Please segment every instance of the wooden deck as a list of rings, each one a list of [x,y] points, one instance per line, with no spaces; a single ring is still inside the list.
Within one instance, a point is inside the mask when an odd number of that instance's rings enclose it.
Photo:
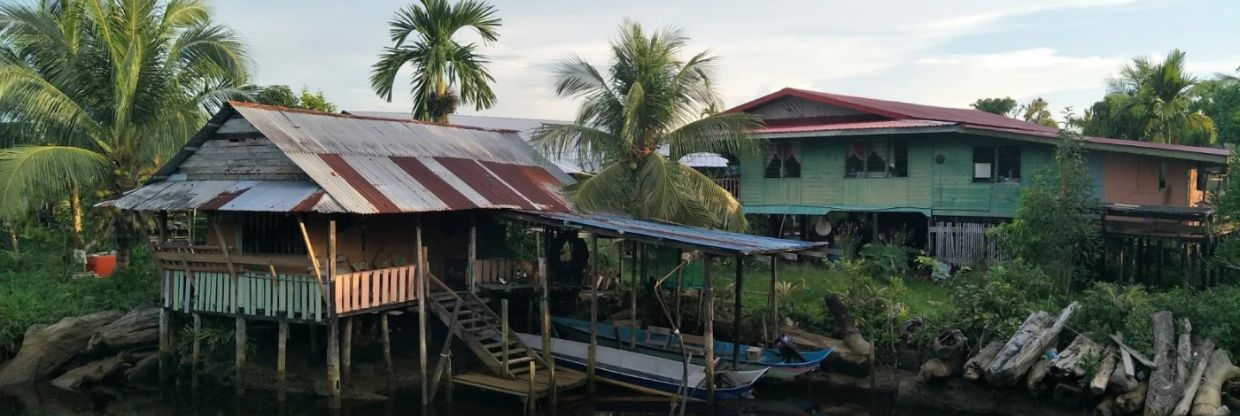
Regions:
[[[456,383],[491,391],[516,396],[522,398],[528,398],[530,391],[530,386],[528,376],[520,377],[513,379],[507,379],[482,371],[475,371],[454,376],[453,379]],[[564,368],[558,368],[556,372],[555,382],[560,392],[586,384],[586,373]],[[534,391],[534,399],[546,397],[550,392],[550,384],[545,371],[535,376]]]

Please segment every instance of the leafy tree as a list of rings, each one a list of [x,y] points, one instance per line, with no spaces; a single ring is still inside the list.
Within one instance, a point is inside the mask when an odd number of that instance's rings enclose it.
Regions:
[[[202,0],[171,0],[160,3],[148,0],[68,0],[40,2],[36,5],[0,4],[0,118],[21,128],[6,129],[17,146],[0,151],[0,218],[21,218],[34,202],[69,199],[73,206],[74,226],[80,241],[81,197],[114,195],[134,187],[205,122],[207,115],[224,99],[239,95],[247,77],[247,57],[234,31],[213,22],[208,6]],[[117,232],[118,243],[125,251],[127,233]],[[122,232],[128,224],[116,221]]]
[[[977,110],[984,111],[989,113],[1007,116],[1014,113],[1017,107],[1017,102],[1009,96],[1002,98],[984,98],[976,100],[971,106]]]
[[[1229,75],[1221,75],[1215,79],[1200,82],[1193,89],[1193,93],[1197,98],[1193,103],[1191,110],[1200,112],[1211,119],[1214,122],[1220,142],[1240,144],[1240,77]],[[1240,75],[1239,68],[1236,75]]]
[[[272,85],[264,87],[253,87],[256,91],[251,101],[262,104],[293,108],[305,109],[332,113],[337,111],[337,107],[326,99],[322,91],[311,93],[306,86],[302,88],[299,95],[294,93],[287,85]]]
[[[1085,277],[1088,271],[1087,265],[1094,260],[1100,240],[1094,221],[1098,216],[1099,204],[1092,191],[1092,181],[1086,161],[1086,153],[1077,134],[1064,130],[1055,151],[1054,162],[1050,169],[1036,174],[1031,184],[1023,189],[1013,221],[996,228],[993,236],[1017,257],[1040,266],[1067,291],[1071,290],[1073,282]]]
[[[578,208],[588,211],[624,212],[641,218],[664,220],[685,224],[741,230],[747,226],[738,201],[708,177],[678,162],[683,155],[696,152],[710,152],[735,155],[752,155],[757,148],[747,132],[761,123],[755,116],[739,113],[703,114],[703,110],[720,101],[713,80],[714,57],[703,51],[684,60],[680,55],[688,40],[678,29],[666,29],[650,33],[636,23],[626,22],[622,27],[620,36],[611,44],[611,65],[602,71],[576,56],[557,64],[555,77],[557,95],[583,99],[575,123],[546,125],[535,133],[536,141],[551,154],[577,152],[581,160],[597,161],[603,169],[569,187],[568,194]],[[665,156],[658,149],[667,149]]]
[[[1217,194],[1211,194],[1211,203],[1215,208],[1215,224],[1230,226],[1240,225],[1240,180],[1227,180],[1224,192]],[[1234,272],[1240,270],[1240,239],[1234,234],[1222,239],[1211,260],[1217,264]],[[1240,153],[1233,152],[1228,161],[1228,172],[1240,172]]]
[[[1136,58],[1122,69],[1120,76],[1108,82],[1108,96],[1091,106],[1083,121],[1083,132],[1087,134],[1156,142],[1195,145],[1210,145],[1216,141],[1216,129],[1211,118],[1193,109],[1193,99],[1192,88],[1198,81],[1185,71],[1185,53],[1179,50],[1172,50],[1162,62],[1155,63],[1145,58]]]
[[[1058,123],[1054,120],[1052,115],[1048,108],[1048,104],[1043,98],[1039,97],[1034,99],[1028,104],[1021,106],[1020,110],[1021,118],[1025,121],[1032,122],[1043,126],[1055,128],[1059,127]]]
[[[395,45],[386,48],[373,67],[370,79],[372,89],[381,97],[391,102],[394,81],[399,70],[407,64],[413,66],[413,117],[420,119],[445,123],[455,110],[458,102],[473,104],[479,110],[491,107],[497,99],[489,84],[495,81],[485,66],[487,59],[475,52],[477,45],[473,43],[460,43],[452,37],[463,29],[473,28],[485,44],[496,42],[501,21],[492,5],[477,0],[463,0],[451,5],[447,0],[421,0],[420,5],[410,5],[398,11],[390,24],[391,39]]]

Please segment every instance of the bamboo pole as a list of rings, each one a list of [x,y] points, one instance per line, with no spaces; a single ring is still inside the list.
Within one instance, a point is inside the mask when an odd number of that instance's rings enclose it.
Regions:
[[[278,401],[284,402],[286,398],[286,371],[287,353],[288,323],[284,317],[280,317],[278,325],[277,356]]]
[[[598,253],[598,240],[597,235],[591,234],[591,268],[590,279],[591,283],[590,310],[590,343],[588,351],[587,364],[587,384],[588,392],[592,398],[595,393],[595,369],[597,360],[598,304],[598,293],[600,284]]]
[[[427,305],[426,266],[426,254],[423,246],[422,233],[422,228],[420,220],[416,227],[415,237],[416,241],[415,247],[417,251],[416,260],[418,265],[417,270],[418,314],[419,340],[419,369],[421,392],[421,404],[426,407],[430,402],[429,394],[427,357],[427,340],[428,336],[427,327]]]
[[[708,388],[708,403],[713,406],[715,401],[714,399],[715,391],[715,368],[714,361],[715,357],[714,336],[714,298],[712,265],[711,261],[713,256],[708,254],[704,256],[704,283],[702,300],[705,309],[704,316],[705,369],[706,381]]]
[[[740,342],[741,332],[742,308],[743,304],[742,296],[744,279],[743,276],[743,259],[739,256],[735,256],[735,264],[734,309],[733,324],[732,355],[733,369],[740,369],[741,346]]]
[[[339,320],[334,301],[328,302],[329,325],[327,339],[328,384],[332,397],[330,404],[331,409],[338,410],[341,404],[340,360],[339,349]],[[336,257],[337,252],[336,241],[336,223],[334,219],[329,221],[328,260],[327,291],[324,296],[334,292],[335,280],[337,266]]]

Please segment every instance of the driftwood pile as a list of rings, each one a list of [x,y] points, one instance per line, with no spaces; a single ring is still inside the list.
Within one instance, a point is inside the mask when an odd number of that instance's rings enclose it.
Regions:
[[[155,308],[133,310],[126,314],[114,311],[99,312],[83,316],[65,318],[53,325],[34,325],[26,331],[21,348],[14,358],[0,367],[0,388],[30,383],[35,381],[50,380],[53,385],[68,390],[83,390],[98,385],[108,378],[122,379],[130,383],[151,379],[157,367],[157,351],[159,310]]]
[[[1240,368],[1233,365],[1227,352],[1216,348],[1212,340],[1192,338],[1192,325],[1187,319],[1180,321],[1178,334],[1171,312],[1157,312],[1152,319],[1154,354],[1152,359],[1125,344],[1122,334],[1096,336],[1078,334],[1061,350],[1056,348],[1066,339],[1064,328],[1079,306],[1074,302],[1054,317],[1045,312],[1032,313],[1009,339],[992,341],[972,352],[965,360],[967,340],[957,331],[944,332],[937,337],[933,356],[922,365],[919,379],[924,382],[932,382],[961,374],[967,380],[999,386],[1023,388],[1036,397],[1049,395],[1057,401],[1074,405],[1095,404],[1095,414],[1104,416],[1141,414],[1147,416],[1218,416],[1231,414],[1222,399],[1224,382],[1240,377]]]

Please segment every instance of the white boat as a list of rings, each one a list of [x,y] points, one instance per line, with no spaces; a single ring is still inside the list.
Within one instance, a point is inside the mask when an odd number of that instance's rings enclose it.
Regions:
[[[682,361],[601,346],[597,346],[596,375],[606,382],[644,392],[676,397],[684,379],[685,369]],[[738,371],[716,371],[715,401],[719,401],[751,397],[751,392],[755,384],[769,369]],[[557,364],[580,370],[586,370],[589,344],[557,338],[551,338],[552,354]],[[689,397],[700,400],[707,400],[709,393],[704,366],[695,364],[688,364],[687,393]],[[517,333],[523,342],[532,349],[542,351],[542,338],[538,335]]]

